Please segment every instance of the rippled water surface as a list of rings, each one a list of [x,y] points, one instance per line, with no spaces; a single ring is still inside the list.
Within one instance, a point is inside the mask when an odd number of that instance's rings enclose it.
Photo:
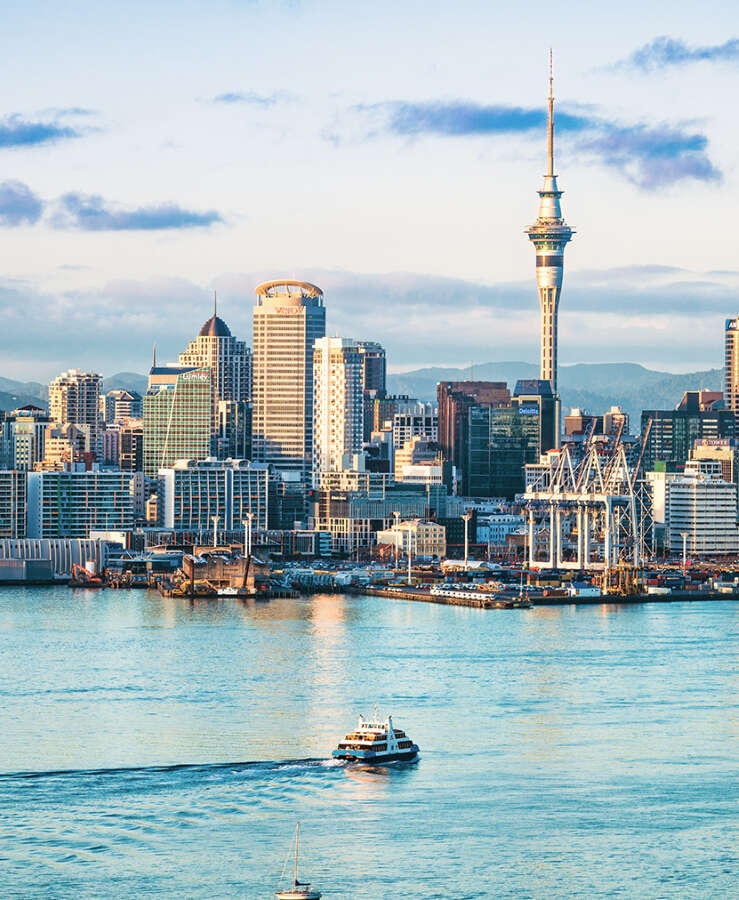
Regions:
[[[737,895],[738,800],[737,649],[739,606],[734,602],[489,611],[337,595],[246,605],[239,601],[190,603],[143,592],[0,588],[0,896],[15,898],[270,898],[278,887],[297,821],[301,821],[301,873],[331,898],[723,898]],[[420,744],[418,763],[369,770],[330,761],[330,748],[376,703]]]

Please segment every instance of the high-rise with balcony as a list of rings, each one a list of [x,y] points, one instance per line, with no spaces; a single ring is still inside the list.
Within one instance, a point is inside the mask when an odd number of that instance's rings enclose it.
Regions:
[[[725,320],[725,380],[724,399],[727,408],[734,414],[735,418],[739,418],[739,316],[732,319]]]
[[[313,363],[314,394],[313,457],[314,487],[319,485],[319,473],[340,470],[351,466],[346,465],[347,459],[361,452],[363,437],[362,355],[356,342],[345,338],[333,337],[324,337],[315,341]]]
[[[103,378],[100,374],[84,372],[76,369],[71,369],[52,380],[49,385],[49,413],[53,421],[61,425],[72,424],[83,430],[86,436],[86,452],[92,453],[99,459],[102,454],[102,418],[100,410],[100,390]]]
[[[325,336],[325,313],[322,290],[311,283],[291,280],[278,280],[262,283],[256,288],[257,300],[253,315],[253,460],[273,464],[284,478],[291,478],[305,485],[310,478],[313,446],[313,348],[316,340]]]

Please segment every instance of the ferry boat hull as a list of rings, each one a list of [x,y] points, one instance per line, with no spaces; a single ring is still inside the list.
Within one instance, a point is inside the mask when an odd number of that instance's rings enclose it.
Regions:
[[[349,761],[378,763],[400,761],[410,761],[416,758],[419,752],[418,745],[413,745],[413,748],[402,752],[390,753],[378,753],[371,751],[353,750],[355,751],[340,750],[336,749],[332,751],[332,757]]]
[[[397,761],[412,761],[418,756],[419,748],[402,730],[393,727],[391,715],[381,721],[376,715],[370,721],[360,715],[357,729],[348,733],[332,752],[332,758],[363,763],[383,763]]]

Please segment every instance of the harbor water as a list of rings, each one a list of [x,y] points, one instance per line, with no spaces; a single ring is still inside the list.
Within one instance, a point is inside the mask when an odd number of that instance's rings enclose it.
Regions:
[[[301,823],[300,877],[323,891],[324,900],[407,898],[724,898],[734,895],[739,881],[737,662],[739,607],[736,601],[548,608],[492,611],[360,596],[326,595],[266,602],[169,600],[147,592],[57,588],[0,589],[0,895],[6,898],[271,898],[279,885],[297,821]],[[419,762],[371,769],[330,761],[331,749],[375,704],[422,747]]]

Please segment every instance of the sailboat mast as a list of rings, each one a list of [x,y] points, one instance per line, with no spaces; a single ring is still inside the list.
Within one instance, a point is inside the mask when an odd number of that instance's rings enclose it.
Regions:
[[[294,886],[298,884],[297,870],[298,862],[298,851],[299,839],[300,825],[298,821],[296,828],[295,850],[294,863]]]

